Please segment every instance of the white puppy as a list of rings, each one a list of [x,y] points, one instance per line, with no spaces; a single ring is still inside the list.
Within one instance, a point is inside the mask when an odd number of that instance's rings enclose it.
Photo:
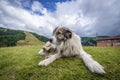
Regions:
[[[53,34],[53,38],[49,40],[51,41],[49,42],[55,43],[58,49],[58,52],[47,59],[44,60],[39,63],[40,66],[46,66],[54,61],[59,58],[63,56],[68,56],[66,57],[73,56],[77,56],[82,59],[84,63],[88,68],[91,72],[93,72],[101,74],[105,73],[103,66],[101,65],[90,56],[92,55],[87,54],[83,49],[81,43],[81,38],[79,36],[69,29],[65,27],[58,27],[54,29]]]
[[[38,52],[40,55],[44,55],[46,59],[47,58],[48,58],[52,55],[56,53],[57,53],[57,49],[54,43],[53,45],[52,43],[48,41],[42,49]]]

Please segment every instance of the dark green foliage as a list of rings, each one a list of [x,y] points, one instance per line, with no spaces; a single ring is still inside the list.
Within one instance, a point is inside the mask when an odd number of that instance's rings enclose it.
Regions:
[[[25,35],[23,31],[18,30],[14,30],[2,28],[0,26],[0,47],[14,46],[16,46],[16,43],[17,41],[25,39]]]
[[[96,46],[97,42],[96,41],[97,38],[109,38],[111,36],[99,36],[95,37],[81,37],[82,45],[87,46]]]
[[[37,33],[33,33],[31,32],[33,35],[41,41],[46,42],[48,41],[48,38],[41,35],[35,34]]]
[[[83,37],[81,38],[82,42],[82,45],[87,46],[96,46],[96,37]]]

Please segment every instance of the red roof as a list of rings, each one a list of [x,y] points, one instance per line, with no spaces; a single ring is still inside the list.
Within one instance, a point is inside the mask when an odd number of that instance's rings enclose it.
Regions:
[[[108,40],[120,40],[120,36],[116,37],[112,37],[108,38],[98,38],[97,41]]]

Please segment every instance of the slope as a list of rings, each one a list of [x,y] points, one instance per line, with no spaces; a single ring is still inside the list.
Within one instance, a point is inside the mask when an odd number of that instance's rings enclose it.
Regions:
[[[45,43],[39,40],[32,34],[28,32],[24,32],[26,36],[25,39],[26,40],[20,40],[17,42],[17,46],[30,45],[41,45]]]

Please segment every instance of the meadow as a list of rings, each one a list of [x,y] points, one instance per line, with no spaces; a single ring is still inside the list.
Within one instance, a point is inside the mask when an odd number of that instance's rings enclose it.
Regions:
[[[84,47],[85,51],[92,55],[95,60],[96,60],[105,67],[106,74],[101,75],[99,74],[91,73],[85,66],[81,59],[76,58],[74,57],[66,58],[62,58],[55,61],[51,64],[46,67],[42,67],[38,66],[39,61],[40,61],[46,58],[45,57],[38,54],[38,52],[42,47],[43,45],[35,45],[31,46],[24,46],[8,47],[0,48],[0,80],[120,80],[120,47],[116,48],[97,47]]]

